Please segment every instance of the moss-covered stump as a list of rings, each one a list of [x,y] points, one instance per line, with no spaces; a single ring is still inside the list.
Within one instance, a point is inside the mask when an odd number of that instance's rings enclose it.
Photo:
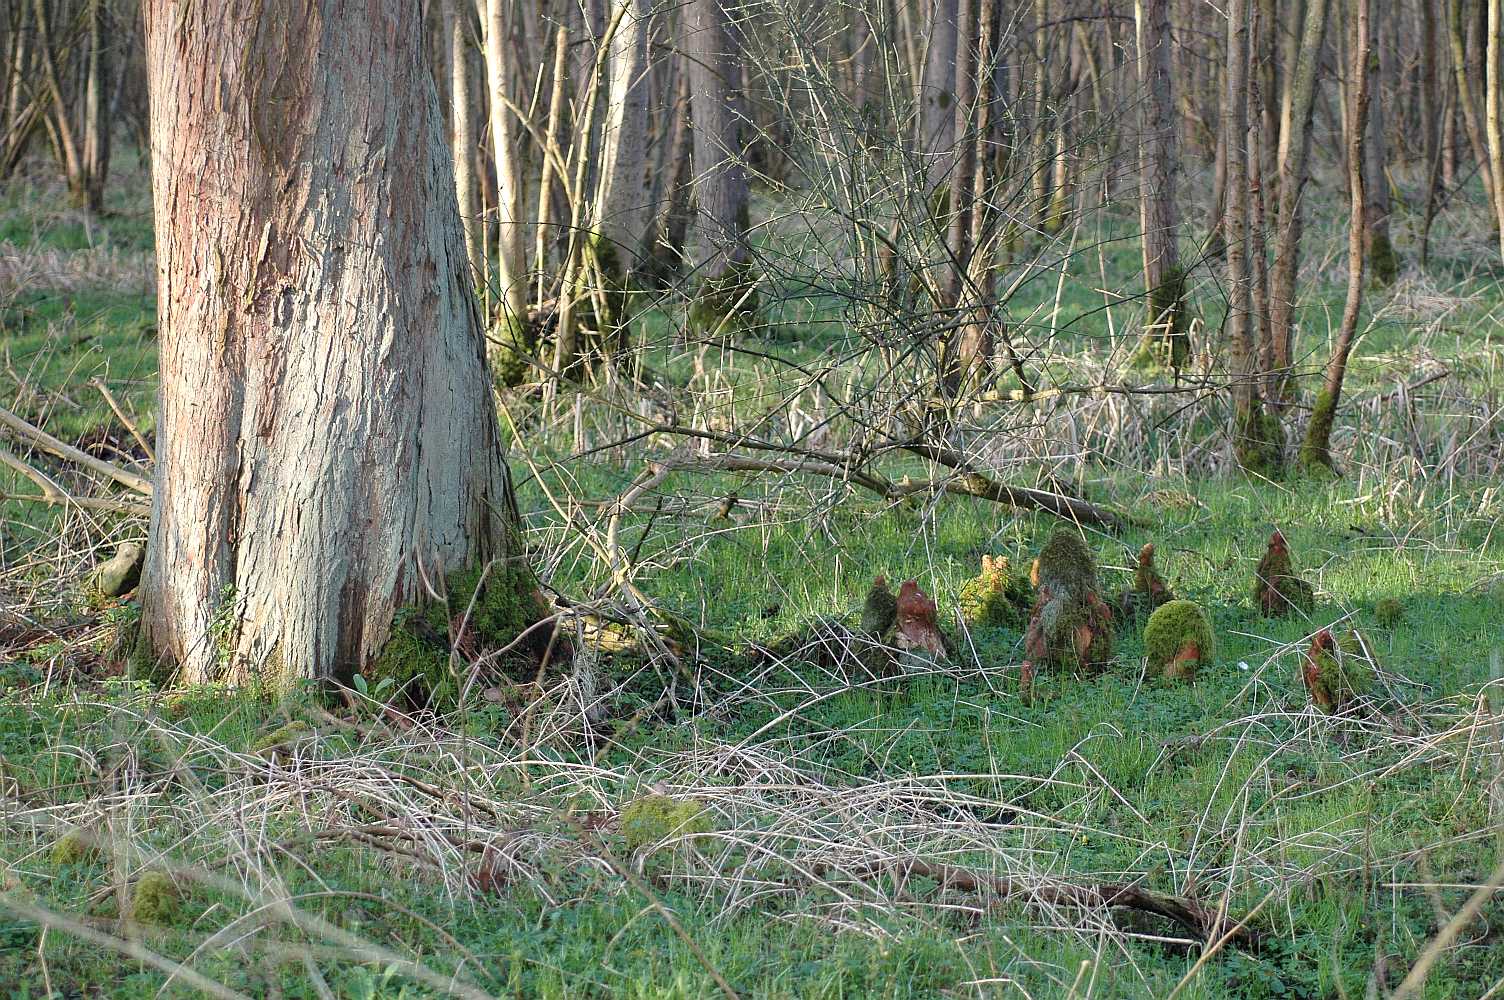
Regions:
[[[1193,680],[1198,667],[1212,662],[1215,656],[1215,636],[1209,619],[1199,605],[1190,600],[1171,600],[1158,608],[1150,616],[1143,631],[1143,641],[1149,670],[1171,680]]]
[[[401,609],[394,620],[392,631],[380,654],[363,673],[367,690],[385,696],[401,696],[412,704],[443,710],[457,706],[461,679],[451,665],[455,658],[466,667],[486,657],[490,673],[477,678],[476,692],[498,682],[532,680],[545,656],[555,663],[566,661],[572,652],[566,640],[555,641],[553,627],[540,624],[551,612],[530,570],[521,565],[504,566],[494,563],[489,572],[481,566],[453,574],[446,580],[446,599]],[[503,656],[486,656],[506,650]]]
[[[983,555],[979,575],[965,582],[958,593],[957,616],[966,626],[987,628],[1004,627],[1018,627],[1025,623],[1031,595],[1027,579],[1020,574],[1013,573],[1007,557]]]
[[[756,325],[759,306],[759,295],[749,263],[732,265],[719,276],[706,278],[700,281],[692,294],[688,309],[688,325],[691,331],[701,334],[730,334]]]
[[[1171,590],[1159,574],[1154,562],[1155,548],[1152,543],[1146,543],[1138,554],[1132,587],[1121,594],[1119,600],[1119,609],[1125,619],[1130,620],[1148,615],[1161,606],[1174,599]]]
[[[1036,587],[1036,596],[1025,635],[1026,681],[1036,667],[1046,665],[1080,669],[1100,667],[1112,658],[1112,611],[1097,591],[1095,560],[1078,533],[1070,528],[1058,528],[1035,560],[1031,578]]]
[[[938,624],[938,607],[919,587],[916,580],[907,580],[901,584],[896,603],[896,618],[891,639],[892,645],[902,653],[910,654],[911,658],[943,660],[946,656],[946,643]]]
[[[1186,275],[1182,269],[1176,268],[1166,274],[1161,284],[1150,290],[1146,299],[1145,332],[1129,362],[1130,369],[1146,373],[1155,373],[1163,371],[1178,371],[1184,368],[1190,357],[1190,341],[1185,331],[1186,321],[1185,295]]]
[[[252,747],[252,752],[269,759],[277,759],[291,754],[300,746],[312,742],[316,737],[316,733],[312,725],[305,720],[295,719],[263,734],[254,741]]]
[[[158,926],[168,926],[176,920],[180,910],[180,896],[177,888],[168,873],[158,870],[149,870],[142,874],[131,889],[129,899],[129,918],[139,924]]]
[[[1308,613],[1314,608],[1314,591],[1309,583],[1295,575],[1288,542],[1277,528],[1272,532],[1266,551],[1256,569],[1253,590],[1255,604],[1265,617],[1282,617],[1295,612]]]
[[[1334,639],[1329,629],[1322,629],[1313,638],[1308,648],[1302,670],[1302,677],[1313,704],[1325,713],[1334,714],[1344,711],[1357,699],[1372,690],[1377,672],[1377,661],[1369,642],[1356,630],[1349,631],[1340,641]]]
[[[711,816],[704,806],[692,799],[679,799],[663,793],[653,793],[635,799],[622,808],[619,819],[619,830],[628,849],[634,853],[672,837],[691,837],[708,833],[712,830]]]
[[[1376,289],[1388,288],[1397,280],[1400,268],[1400,258],[1389,236],[1381,231],[1371,231],[1368,252],[1371,285]]]

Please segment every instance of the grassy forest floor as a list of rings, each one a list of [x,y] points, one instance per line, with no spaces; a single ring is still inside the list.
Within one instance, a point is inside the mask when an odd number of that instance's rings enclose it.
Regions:
[[[1152,540],[1173,590],[1206,606],[1218,633],[1217,659],[1189,687],[1146,676],[1138,627],[1121,626],[1113,665],[1095,676],[1042,673],[1028,702],[1017,696],[1022,630],[956,626],[955,596],[986,553],[1026,566],[1058,521],[960,496],[894,504],[815,477],[677,473],[655,486],[666,507],[626,517],[621,533],[639,588],[695,628],[678,634],[682,673],[629,652],[599,655],[597,684],[611,691],[603,714],[572,712],[569,678],[536,702],[508,696],[402,726],[337,708],[319,693],[164,691],[120,671],[114,636],[132,608],[89,601],[82,581],[118,541],[144,539],[145,522],[11,499],[33,487],[0,468],[0,985],[11,996],[193,996],[209,980],[247,996],[701,997],[730,988],[743,997],[1359,997],[1394,988],[1504,856],[1504,708],[1498,706],[1504,594],[1499,408],[1504,376],[1504,290],[1488,235],[1443,217],[1425,274],[1402,221],[1397,240],[1410,263],[1397,286],[1372,292],[1338,436],[1343,478],[1272,482],[1216,468],[1217,404],[1100,394],[1031,410],[992,451],[1006,480],[1058,483],[1134,516],[1122,534],[1088,533],[1107,594],[1127,586],[1138,546]],[[90,380],[102,379],[142,436],[151,436],[155,333],[149,204],[142,185],[124,185],[103,222],[58,209],[48,188],[14,189],[0,205],[0,405],[113,462],[140,463],[145,451]],[[555,591],[576,597],[601,593],[600,533],[576,531],[560,510],[617,496],[669,438],[596,453],[631,424],[503,397],[530,551]],[[1042,363],[1060,383],[1119,380],[1136,311],[1102,289],[1134,286],[1134,246],[1102,241],[1067,282],[1045,273],[1009,303],[1022,331],[1055,330]],[[797,644],[820,620],[852,614],[874,576],[917,579],[937,600],[957,646],[949,662],[883,690]],[[825,305],[790,298],[748,352],[689,352],[662,335],[648,358],[669,386],[704,384],[708,425],[751,409],[788,365],[851,347]],[[1298,674],[1306,638],[1329,625],[1362,627],[1380,655],[1384,681],[1356,711],[1329,717],[1310,707]],[[1173,920],[1048,902],[1039,888],[1127,883],[1247,917],[1259,941],[1224,943],[1210,955]],[[1421,996],[1480,997],[1504,981],[1504,913],[1491,901],[1440,950]],[[1277,525],[1318,595],[1310,615],[1270,622],[1253,605],[1253,568]],[[1319,365],[1343,289],[1338,219],[1313,224],[1303,347]],[[125,925],[131,955],[104,946],[151,871],[171,873],[162,919]],[[816,404],[795,393],[766,434],[796,436],[822,424]],[[1203,270],[1195,285],[1203,332],[1219,323],[1217,282]],[[1008,879],[1015,892],[944,878],[941,863]],[[34,464],[86,493],[74,469],[31,455]],[[1403,619],[1381,624],[1375,605],[1399,599]],[[655,811],[665,791],[690,808]]]

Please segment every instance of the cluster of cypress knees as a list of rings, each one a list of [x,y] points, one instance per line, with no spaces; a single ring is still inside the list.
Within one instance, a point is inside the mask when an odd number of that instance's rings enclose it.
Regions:
[[[1023,626],[1025,655],[1020,675],[1020,693],[1028,697],[1036,670],[1050,667],[1081,671],[1101,669],[1112,659],[1114,621],[1143,622],[1143,642],[1149,671],[1171,681],[1193,681],[1198,667],[1211,664],[1216,654],[1215,633],[1207,613],[1192,600],[1176,599],[1154,564],[1155,545],[1146,543],[1139,553],[1131,586],[1110,603],[1099,590],[1095,560],[1078,532],[1063,527],[1054,532],[1026,574],[1013,572],[1007,557],[983,556],[981,573],[961,587],[956,616],[969,627]],[[902,582],[895,596],[884,577],[877,576],[863,604],[859,631],[871,643],[865,665],[878,678],[897,676],[913,657],[944,659],[950,642],[939,626],[937,606],[912,579]],[[1341,712],[1372,685],[1376,663],[1370,644],[1356,629],[1337,637],[1323,628],[1309,642],[1300,673],[1313,703],[1327,713]],[[1256,569],[1253,588],[1254,605],[1268,618],[1312,611],[1315,597],[1311,585],[1296,574],[1286,538],[1276,528]],[[1384,601],[1376,608],[1382,624],[1393,625],[1402,611],[1396,601]]]

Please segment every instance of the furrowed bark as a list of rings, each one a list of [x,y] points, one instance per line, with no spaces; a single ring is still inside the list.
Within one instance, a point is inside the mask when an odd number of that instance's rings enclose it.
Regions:
[[[150,651],[179,665],[186,682],[267,680],[275,684],[358,671],[382,649],[397,608],[421,598],[423,582],[488,559],[515,557],[515,509],[494,411],[442,120],[426,62],[417,6],[402,0],[346,5],[334,0],[145,0],[144,13],[151,112],[160,338],[159,459],[142,591],[142,640]]]

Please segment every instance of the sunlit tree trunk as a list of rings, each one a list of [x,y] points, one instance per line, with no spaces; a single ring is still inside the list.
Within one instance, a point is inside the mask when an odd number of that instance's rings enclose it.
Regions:
[[[523,171],[514,135],[515,119],[509,86],[510,62],[514,50],[509,30],[509,5],[506,0],[484,0],[484,50],[489,94],[490,128],[496,178],[498,221],[496,257],[496,281],[502,307],[502,322],[514,326],[524,322],[526,313],[525,217],[523,205]]]
[[[1286,85],[1281,104],[1281,127],[1277,154],[1278,186],[1275,244],[1270,276],[1270,321],[1272,341],[1273,398],[1283,399],[1288,389],[1288,374],[1293,362],[1295,299],[1303,232],[1303,195],[1308,176],[1311,122],[1327,22],[1327,0],[1307,0],[1295,58],[1287,62],[1285,74]]]
[[[448,37],[451,98],[452,151],[457,199],[473,281],[480,283],[486,279],[474,162],[476,145],[470,69],[469,20],[472,10],[468,0],[445,0],[444,12]]]
[[[397,0],[351,5],[329,0],[145,0],[144,14],[149,81],[160,332],[159,461],[141,596],[142,640],[153,653],[179,665],[186,682],[267,680],[275,684],[360,670],[378,654],[399,607],[421,598],[423,582],[486,559],[516,557],[515,512],[493,407],[442,118],[426,62],[416,4]]]
[[[1356,11],[1350,75],[1352,91],[1349,106],[1348,134],[1349,230],[1349,280],[1341,323],[1321,388],[1314,404],[1299,458],[1301,466],[1331,468],[1330,437],[1344,382],[1347,364],[1355,336],[1362,301],[1367,229],[1364,221],[1366,157],[1363,149],[1368,133],[1373,26],[1370,21],[1369,0],[1354,0]]]
[[[1499,0],[1488,0],[1485,85],[1486,91],[1485,125],[1487,134],[1488,158],[1487,164],[1495,194],[1494,202],[1501,252],[1504,255],[1504,119],[1504,109],[1500,108],[1504,100],[1504,3]]]

